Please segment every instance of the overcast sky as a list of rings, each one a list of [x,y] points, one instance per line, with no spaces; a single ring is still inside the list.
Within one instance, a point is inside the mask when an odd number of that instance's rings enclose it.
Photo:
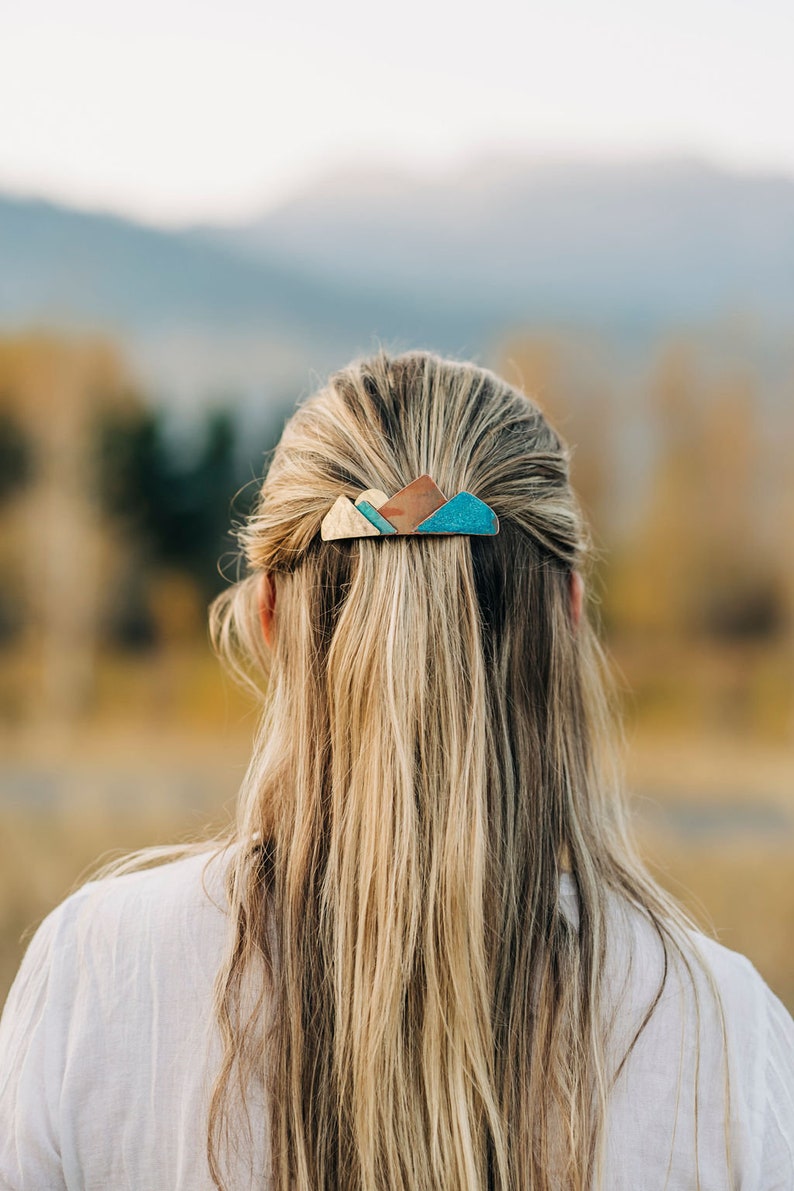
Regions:
[[[409,0],[386,6],[374,0],[288,0],[256,4],[238,0],[8,0],[0,24],[0,189],[30,192],[164,222],[236,218],[260,212],[334,164],[365,160],[440,171],[471,153],[506,145],[559,154],[694,153],[726,165],[794,174],[794,2],[787,0],[552,0],[472,4]]]

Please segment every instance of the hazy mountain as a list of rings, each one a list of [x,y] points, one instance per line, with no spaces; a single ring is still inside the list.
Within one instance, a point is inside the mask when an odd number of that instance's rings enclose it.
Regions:
[[[395,290],[475,302],[508,318],[558,319],[627,328],[644,324],[673,324],[735,313],[752,313],[780,324],[794,317],[794,179],[728,172],[691,159],[649,161],[528,161],[485,158],[456,173],[428,180],[393,174],[331,175],[246,227],[203,230],[206,237],[234,247],[244,255],[262,253],[323,271],[327,276],[358,282],[388,281]]]
[[[200,385],[252,383],[264,374],[306,375],[308,366],[322,368],[342,363],[351,353],[370,348],[375,338],[407,344],[473,351],[487,332],[487,319],[474,303],[467,310],[458,302],[440,306],[392,294],[386,278],[378,288],[325,277],[259,250],[246,256],[206,237],[144,226],[115,216],[75,210],[44,201],[0,196],[0,330],[34,325],[105,330],[120,337],[147,372],[168,382]]]
[[[665,331],[742,315],[782,340],[794,320],[794,179],[735,173],[687,160],[644,162],[481,160],[455,174],[425,178],[375,172],[330,176],[248,225],[167,230],[36,200],[0,197],[0,330],[36,324],[105,328],[119,335],[146,378],[191,392],[222,386],[293,385],[372,347],[373,341],[482,355],[504,327],[565,325],[598,332],[617,347],[650,342]]]

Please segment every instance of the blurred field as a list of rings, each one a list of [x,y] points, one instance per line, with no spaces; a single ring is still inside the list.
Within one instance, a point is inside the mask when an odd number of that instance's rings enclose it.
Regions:
[[[790,1011],[794,1011],[794,963],[790,944],[794,933],[794,763],[790,747],[751,745],[726,735],[636,738],[630,757],[629,776],[638,837],[644,854],[658,880],[687,907],[701,927],[726,946],[747,955]]]
[[[68,731],[30,722],[3,733],[0,775],[0,995],[5,996],[32,927],[100,860],[134,847],[198,837],[227,824],[247,758],[254,719],[250,706],[223,674],[207,649],[193,648],[149,662],[127,658],[105,659],[98,675],[98,699],[92,714]],[[627,777],[640,843],[658,878],[726,945],[747,955],[790,1009],[794,1009],[794,966],[790,944],[794,929],[794,757],[784,735],[770,727],[764,735],[717,721],[717,698],[707,678],[712,669],[717,691],[725,688],[726,666],[710,667],[702,657],[694,668],[702,688],[676,709],[646,687],[638,659],[621,658],[621,670],[637,676],[633,694],[625,700],[628,725]],[[20,680],[13,666],[3,672],[6,684]]]
[[[135,386],[115,345],[33,334],[0,338],[0,994],[4,994],[23,953],[24,936],[97,862],[134,847],[200,837],[228,822],[250,749],[254,713],[211,656],[206,640],[206,605],[235,571],[230,525],[245,517],[278,418],[275,404],[246,421],[241,394],[179,420]],[[591,605],[612,655],[628,732],[627,776],[639,839],[656,874],[725,944],[747,954],[778,994],[794,1009],[794,556],[786,548],[794,527],[794,428],[789,371],[772,377],[752,358],[700,335],[661,339],[623,370],[593,342],[517,328],[495,353],[494,366],[539,399],[573,445],[572,479],[594,530],[595,570],[588,582]]]

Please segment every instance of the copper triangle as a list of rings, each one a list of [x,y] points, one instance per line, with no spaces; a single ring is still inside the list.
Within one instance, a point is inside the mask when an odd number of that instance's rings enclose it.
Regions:
[[[379,506],[377,511],[391,523],[400,534],[413,533],[417,526],[446,502],[446,498],[428,474],[419,477],[394,495],[383,505]]]

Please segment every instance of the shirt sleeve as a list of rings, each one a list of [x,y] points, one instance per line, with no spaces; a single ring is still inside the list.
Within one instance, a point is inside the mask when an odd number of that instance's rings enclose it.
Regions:
[[[767,1039],[765,1105],[760,1191],[790,1191],[794,1186],[794,1021],[780,1001],[767,988]]]
[[[0,1191],[27,1191],[31,1189],[55,1191],[66,1187],[61,1162],[58,1122],[58,1106],[63,1074],[69,1007],[72,997],[75,941],[67,926],[72,899],[67,899],[41,923],[30,943],[9,994],[0,1021]]]

